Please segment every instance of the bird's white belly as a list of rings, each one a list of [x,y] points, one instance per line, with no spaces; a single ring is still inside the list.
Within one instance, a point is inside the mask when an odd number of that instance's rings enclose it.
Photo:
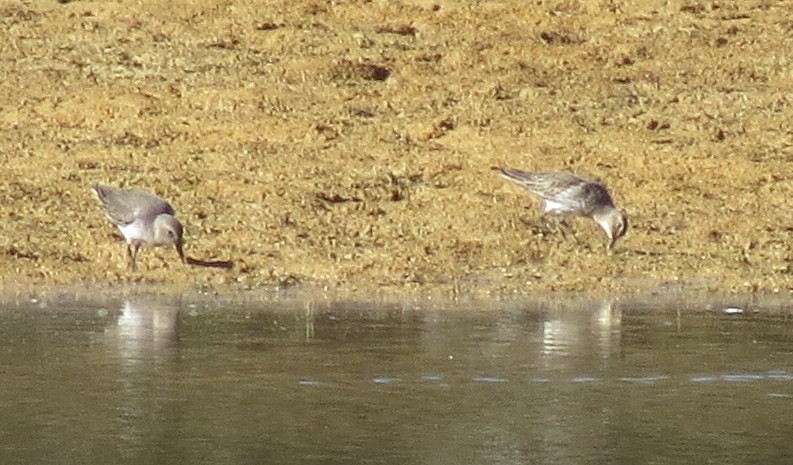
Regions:
[[[569,213],[573,211],[569,205],[567,205],[549,200],[545,200],[544,205],[544,213],[553,214],[560,214]]]
[[[149,239],[143,224],[142,220],[137,220],[133,222],[125,225],[118,225],[118,229],[124,237],[127,242],[131,243],[135,241],[146,241]]]

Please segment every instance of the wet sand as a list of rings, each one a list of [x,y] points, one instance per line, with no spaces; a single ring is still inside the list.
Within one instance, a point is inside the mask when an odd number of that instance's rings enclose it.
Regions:
[[[251,290],[306,286],[349,292],[470,291],[535,293],[561,290],[599,292],[685,288],[723,292],[788,292],[793,291],[791,97],[792,4],[784,2],[634,2],[631,7],[609,2],[567,1],[532,3],[515,0],[500,2],[247,2],[243,5],[204,1],[187,3],[8,2],[1,7],[0,154],[4,165],[0,181],[0,281],[4,287],[54,285],[114,287],[148,285],[169,289]],[[604,180],[632,226],[610,255],[602,232],[590,220],[576,220],[564,235],[540,221],[538,201],[490,171],[500,165],[532,170],[569,170]],[[185,225],[190,266],[179,262],[172,249],[144,249],[138,257],[139,272],[128,272],[122,237],[105,219],[89,188],[94,182],[151,189],[171,201]]]

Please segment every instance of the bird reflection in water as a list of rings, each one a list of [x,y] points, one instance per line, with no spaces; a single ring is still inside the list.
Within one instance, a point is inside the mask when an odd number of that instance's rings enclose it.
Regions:
[[[122,361],[126,365],[132,365],[155,362],[165,357],[177,346],[179,333],[179,306],[171,303],[167,299],[147,298],[131,298],[124,302],[114,328],[107,333],[115,340],[115,346]]]

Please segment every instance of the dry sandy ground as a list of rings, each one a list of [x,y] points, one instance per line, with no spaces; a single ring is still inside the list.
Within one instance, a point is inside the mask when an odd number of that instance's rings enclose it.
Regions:
[[[619,292],[683,286],[716,291],[793,291],[793,213],[793,2],[768,0],[714,1],[505,0],[501,1],[142,1],[8,1],[0,3],[0,198],[0,282],[4,285],[124,285],[141,282],[169,287],[231,290],[307,284],[344,290],[431,289],[534,292],[558,290]],[[538,219],[538,201],[491,172],[494,164],[533,170],[570,170],[604,180],[632,221],[628,235],[608,255],[603,234],[592,222],[578,218],[563,235]],[[187,229],[187,255],[202,261],[233,260],[231,270],[178,263],[173,249],[143,250],[137,274],[126,270],[124,244],[88,190],[94,182],[151,189],[172,201]]]

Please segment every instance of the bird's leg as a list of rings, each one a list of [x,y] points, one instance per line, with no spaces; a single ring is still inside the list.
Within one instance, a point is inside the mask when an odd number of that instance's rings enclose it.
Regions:
[[[550,233],[557,233],[561,235],[564,240],[567,240],[567,229],[570,229],[570,225],[567,221],[567,217],[556,214],[549,214],[545,211],[541,216],[541,220],[544,224]]]
[[[140,247],[140,243],[134,242],[128,244],[127,250],[128,254],[130,271],[134,272],[137,271],[136,262],[136,258],[138,251]]]

